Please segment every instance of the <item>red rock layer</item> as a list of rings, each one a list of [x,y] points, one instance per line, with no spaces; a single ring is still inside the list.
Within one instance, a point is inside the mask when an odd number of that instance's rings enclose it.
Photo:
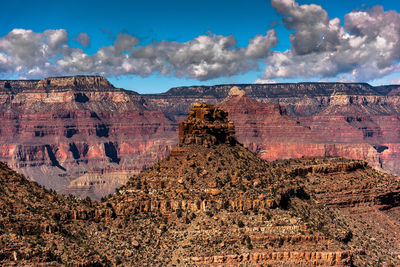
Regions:
[[[173,136],[176,130],[176,125],[166,118],[161,111],[150,111],[145,108],[136,94],[115,88],[103,77],[81,77],[49,78],[36,82],[36,87],[27,89],[19,84],[8,84],[0,94],[0,160],[8,162],[11,167],[15,168],[41,184],[64,193],[69,193],[97,198],[113,192],[115,188],[124,184],[128,178],[156,160],[164,157],[175,143]]]
[[[230,119],[235,123],[238,140],[264,159],[271,161],[278,159],[282,159],[319,156],[340,156],[353,159],[366,160],[375,168],[389,171],[396,174],[400,174],[399,161],[397,149],[400,140],[398,135],[400,124],[396,116],[385,114],[376,116],[377,110],[358,104],[359,100],[351,98],[347,96],[337,95],[332,96],[326,107],[313,116],[289,116],[285,107],[286,102],[281,105],[269,103],[261,103],[251,99],[236,87],[231,94],[218,105],[228,111]],[[297,107],[296,112],[300,113],[303,108]]]
[[[237,85],[229,96],[232,85],[187,87],[174,88],[166,93],[155,95],[141,95],[113,87],[106,79],[96,76],[77,76],[73,77],[47,78],[39,81],[0,81],[0,159],[42,184],[62,192],[98,198],[111,192],[126,181],[128,176],[150,165],[168,154],[169,150],[179,142],[176,136],[177,121],[182,121],[194,103],[219,103],[229,114],[229,119],[235,123],[237,139],[264,159],[270,160],[314,156],[341,156],[349,158],[367,160],[371,166],[400,175],[400,99],[398,86],[374,87],[364,84],[314,83],[261,85]]]

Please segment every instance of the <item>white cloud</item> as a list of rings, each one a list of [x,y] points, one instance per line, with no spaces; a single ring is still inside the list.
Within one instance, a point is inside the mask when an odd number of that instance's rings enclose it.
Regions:
[[[67,30],[61,29],[57,30],[48,30],[44,31],[44,35],[48,37],[47,44],[50,49],[56,49],[63,45],[67,45],[66,44],[68,40],[68,35],[66,31]]]
[[[272,84],[277,83],[275,80],[265,79],[256,79],[254,82],[254,84]]]
[[[279,78],[312,78],[339,77],[340,80],[357,81],[370,81],[400,71],[400,14],[395,11],[384,11],[383,7],[377,6],[372,9],[364,11],[355,11],[345,15],[345,27],[341,27],[339,18],[329,19],[327,12],[317,5],[300,5],[292,0],[272,0],[272,4],[283,17],[283,21],[288,29],[294,29],[294,33],[290,37],[292,49],[284,52],[275,51],[268,59],[268,65],[265,70],[262,78],[268,79]]]
[[[276,46],[278,39],[277,39],[275,30],[268,30],[266,36],[261,35],[257,35],[252,39],[247,47],[245,52],[245,56],[249,58],[258,59],[266,58],[267,56],[271,54],[271,52],[270,48]]]
[[[244,49],[236,46],[236,39],[232,36],[211,35],[202,35],[197,37],[193,40],[183,43],[173,43],[171,47],[168,42],[164,42],[159,46],[157,50],[160,56],[164,58],[170,70],[178,77],[187,77],[202,80],[206,80],[223,76],[231,76],[237,74],[246,72],[257,67],[254,62],[248,61],[244,54]]]
[[[134,36],[124,33],[118,34],[113,45],[99,48],[97,52],[90,55],[80,48],[68,46],[68,33],[65,29],[47,30],[42,33],[35,33],[31,30],[15,29],[7,35],[0,38],[0,74],[15,73],[22,77],[41,77],[49,75],[62,75],[85,74],[120,75],[133,74],[145,77],[154,73],[201,80],[206,80],[223,76],[230,76],[250,71],[258,68],[257,60],[264,58],[271,54],[270,48],[276,44],[277,40],[275,31],[269,30],[265,36],[257,35],[246,48],[238,47],[236,39],[232,35],[226,36],[212,34],[202,35],[183,43],[168,41],[155,42],[144,46],[139,45],[139,40]],[[76,39],[84,48],[90,44],[90,37],[85,33],[80,33]]]

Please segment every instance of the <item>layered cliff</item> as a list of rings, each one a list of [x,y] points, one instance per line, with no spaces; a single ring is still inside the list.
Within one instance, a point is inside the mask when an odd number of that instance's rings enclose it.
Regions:
[[[400,241],[397,237],[400,230],[400,181],[398,177],[378,172],[367,166],[366,162],[339,158],[314,158],[268,162],[261,159],[237,142],[225,142],[232,139],[237,140],[231,123],[226,112],[212,105],[196,105],[186,120],[180,125],[180,142],[165,159],[130,178],[127,184],[100,202],[63,196],[47,190],[11,170],[0,162],[0,265],[96,266],[123,265],[129,266],[166,265],[204,266],[260,265],[288,266],[324,266],[399,265],[398,249]]]
[[[178,126],[166,118],[161,111],[150,111],[144,106],[141,98],[136,93],[114,88],[104,77],[90,76],[48,78],[38,81],[17,82],[5,81],[0,92],[0,159],[46,187],[55,189],[61,192],[98,198],[113,192],[115,188],[124,184],[129,176],[140,171],[144,167],[167,154],[171,146],[175,144],[173,136]]]
[[[90,196],[97,199],[113,192],[115,188],[125,183],[129,177],[167,155],[171,148],[178,143],[178,123],[183,121],[193,104],[206,102],[221,105],[229,114],[229,119],[236,124],[237,139],[262,158],[271,161],[278,159],[299,158],[306,156],[341,156],[353,159],[366,160],[375,168],[400,175],[400,155],[399,86],[386,86],[376,87],[360,83],[304,83],[292,84],[236,85],[232,91],[232,85],[179,87],[165,93],[154,95],[140,95],[134,92],[116,88],[101,76],[51,77],[34,81],[0,81],[0,159],[39,183],[67,194],[71,193],[80,196]]]
[[[148,106],[154,109],[162,110],[167,115],[180,119],[191,104],[199,102],[206,102],[220,105],[229,112],[229,117],[236,124],[238,140],[257,153],[263,158],[269,160],[292,158],[299,158],[303,156],[341,156],[354,159],[366,159],[372,167],[400,175],[400,167],[398,163],[400,138],[399,107],[400,99],[397,93],[399,86],[386,86],[374,87],[367,84],[357,83],[300,83],[296,84],[271,84],[235,85],[231,95],[232,85],[182,87],[174,88],[163,94],[155,95],[142,95]]]

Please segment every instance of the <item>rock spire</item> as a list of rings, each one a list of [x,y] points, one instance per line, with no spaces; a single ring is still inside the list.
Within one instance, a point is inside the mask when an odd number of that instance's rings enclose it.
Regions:
[[[233,122],[229,121],[227,112],[213,105],[207,104],[195,104],[193,108],[190,110],[189,115],[184,122],[179,123],[179,144],[193,144],[208,146],[220,144],[226,144],[235,145],[237,142],[235,135],[235,130]]]

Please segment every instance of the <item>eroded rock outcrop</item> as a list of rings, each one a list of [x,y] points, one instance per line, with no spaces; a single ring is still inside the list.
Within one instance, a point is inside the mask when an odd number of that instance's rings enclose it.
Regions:
[[[354,209],[363,206],[380,213],[398,207],[400,197],[400,180],[387,174],[384,179],[364,161],[351,161],[340,158],[318,158],[278,161],[271,163],[263,161],[239,144],[233,146],[223,141],[204,146],[203,140],[209,141],[214,131],[204,131],[227,120],[225,116],[213,116],[215,107],[211,105],[196,105],[180,128],[180,137],[189,136],[191,142],[181,142],[178,147],[173,149],[171,155],[154,166],[131,178],[126,186],[121,188],[109,200],[117,216],[124,218],[133,214],[140,216],[156,213],[169,218],[176,217],[177,228],[174,228],[174,240],[180,240],[178,236],[183,236],[184,250],[179,244],[174,247],[178,252],[172,254],[169,260],[176,264],[182,263],[192,265],[222,266],[235,264],[296,265],[351,266],[355,258],[358,263],[362,257],[357,250],[345,249],[349,243],[355,244],[365,237],[356,227],[363,227],[361,221],[341,221],[349,219],[338,209]],[[390,236],[390,228],[383,227],[379,231],[384,232],[386,243]],[[399,229],[400,225],[395,223],[397,216],[392,216],[390,220]],[[201,127],[191,127],[187,122],[198,123]],[[202,223],[196,224],[195,218],[202,218]],[[382,243],[387,251],[391,245]],[[228,123],[220,129],[229,129]],[[180,222],[191,226],[182,226]],[[374,257],[367,251],[368,257]]]
[[[182,143],[166,158],[129,179],[128,183],[100,202],[63,196],[44,189],[37,184],[29,181],[0,163],[0,265],[80,265],[84,266],[103,265],[201,265],[205,266],[260,265],[352,266],[365,263],[395,265],[400,263],[396,253],[400,242],[396,237],[399,230],[400,181],[398,177],[381,173],[367,166],[366,162],[334,157],[307,158],[266,162],[240,144],[221,142],[205,147],[203,142],[186,144]],[[203,120],[203,125],[226,125],[217,131],[185,131],[188,135],[208,141],[213,133],[226,133],[235,138],[225,116],[213,116],[211,124],[208,117],[197,116],[197,120]],[[209,110],[219,110],[213,106],[201,106]]]
[[[208,147],[212,145],[223,144],[225,143],[233,145],[237,142],[235,136],[235,129],[233,123],[228,120],[228,114],[223,110],[215,106],[206,104],[196,104],[190,111],[188,116],[183,122],[179,123],[179,144],[192,144],[203,145]]]
[[[0,81],[0,158],[32,179],[50,188],[84,197],[88,195],[97,199],[111,192],[134,174],[167,155],[178,142],[178,122],[183,121],[194,103],[206,103],[218,104],[229,113],[229,120],[235,123],[236,139],[264,159],[269,160],[321,156],[339,156],[359,160],[366,160],[374,168],[400,174],[400,157],[399,86],[374,87],[367,84],[347,83],[317,83],[198,86],[174,88],[163,94],[143,95],[113,87],[105,78],[98,76],[74,76],[49,78],[31,81]],[[208,146],[220,142],[209,137],[204,145]],[[192,137],[185,138],[185,142],[197,142]],[[211,129],[201,128],[197,129],[206,133]],[[174,155],[182,153],[175,149]]]

